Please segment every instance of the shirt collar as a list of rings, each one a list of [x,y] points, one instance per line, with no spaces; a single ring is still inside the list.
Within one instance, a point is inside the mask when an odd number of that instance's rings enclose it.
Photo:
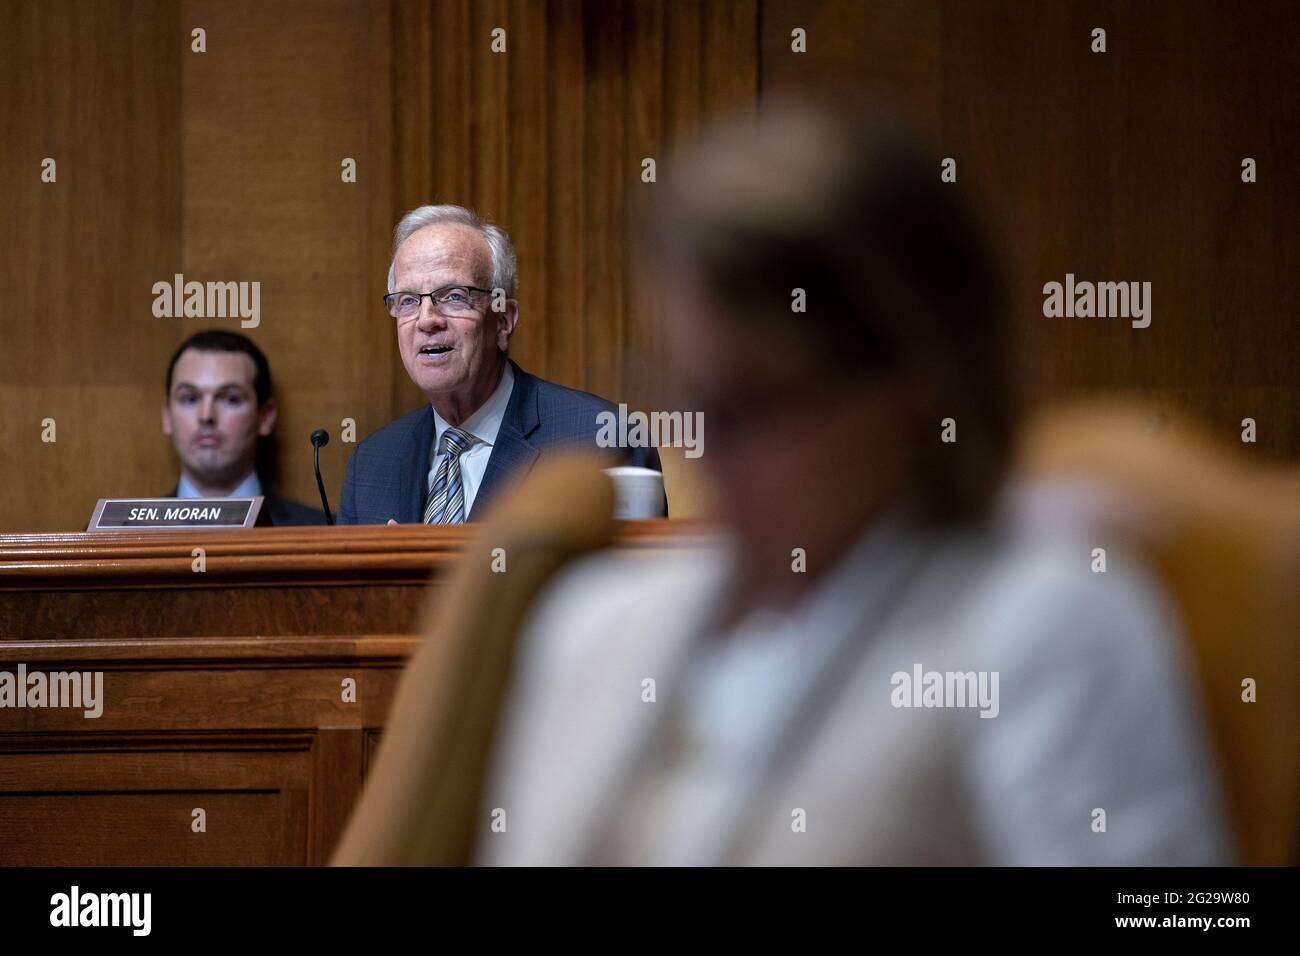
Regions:
[[[227,497],[255,497],[263,494],[262,488],[256,471],[251,471],[245,479],[231,491]],[[182,472],[177,487],[176,498],[199,498],[204,497],[199,491],[189,480],[186,474]]]
[[[458,426],[460,430],[471,434],[480,442],[490,447],[494,445],[506,412],[512,392],[514,381],[513,369],[507,362],[500,382],[488,400]],[[449,425],[434,409],[435,423],[434,452],[436,456],[442,434]]]

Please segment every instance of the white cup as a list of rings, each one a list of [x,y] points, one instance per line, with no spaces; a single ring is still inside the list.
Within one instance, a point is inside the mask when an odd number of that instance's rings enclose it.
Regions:
[[[620,520],[636,520],[664,517],[664,494],[663,477],[660,472],[651,469],[629,466],[607,468],[604,472],[612,478],[615,489],[614,518]]]

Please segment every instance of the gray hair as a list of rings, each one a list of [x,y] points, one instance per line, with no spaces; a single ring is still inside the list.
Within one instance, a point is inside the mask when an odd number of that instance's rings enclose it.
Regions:
[[[389,292],[395,291],[395,256],[400,245],[415,232],[427,226],[448,223],[458,223],[475,229],[482,234],[488,247],[492,265],[491,287],[503,289],[507,298],[515,296],[517,260],[515,250],[507,234],[499,227],[486,221],[472,210],[458,205],[446,204],[417,207],[404,215],[395,228],[387,282]]]

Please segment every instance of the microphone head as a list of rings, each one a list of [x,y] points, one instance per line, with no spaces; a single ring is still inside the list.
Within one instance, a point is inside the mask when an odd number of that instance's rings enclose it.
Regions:
[[[311,434],[310,438],[313,446],[322,447],[328,444],[329,440],[329,433],[324,429],[317,429]]]

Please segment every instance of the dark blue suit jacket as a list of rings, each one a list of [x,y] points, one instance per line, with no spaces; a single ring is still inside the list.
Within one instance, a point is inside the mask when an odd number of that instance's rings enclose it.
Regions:
[[[475,520],[504,484],[526,473],[546,449],[567,446],[596,447],[599,412],[618,410],[613,403],[589,393],[567,388],[526,373],[511,360],[515,383],[488,464],[467,520]],[[338,513],[339,524],[384,524],[392,517],[400,523],[422,523],[436,427],[432,406],[426,404],[378,430],[357,445],[348,462]],[[654,448],[612,449],[611,464],[630,464],[662,470]]]

